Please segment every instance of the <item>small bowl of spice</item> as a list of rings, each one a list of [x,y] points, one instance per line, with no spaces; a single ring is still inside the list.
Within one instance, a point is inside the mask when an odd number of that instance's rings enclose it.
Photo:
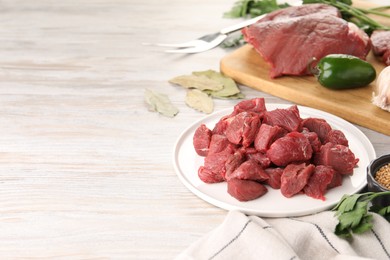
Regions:
[[[386,154],[372,161],[367,168],[367,175],[368,191],[373,192],[386,192],[390,191],[390,154]],[[390,205],[390,196],[381,196],[373,200],[373,204],[384,207]]]

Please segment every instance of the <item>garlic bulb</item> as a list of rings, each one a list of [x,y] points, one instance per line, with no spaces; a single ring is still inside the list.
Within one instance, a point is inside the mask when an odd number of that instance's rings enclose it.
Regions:
[[[381,108],[390,112],[390,66],[387,66],[386,68],[382,70],[377,79],[375,92],[373,92],[373,94],[372,103]]]

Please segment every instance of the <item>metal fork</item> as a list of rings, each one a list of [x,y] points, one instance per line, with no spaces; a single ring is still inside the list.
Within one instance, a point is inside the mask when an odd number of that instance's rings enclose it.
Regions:
[[[173,49],[165,50],[165,52],[172,53],[197,53],[206,51],[214,48],[219,45],[227,38],[228,34],[235,32],[245,27],[255,23],[266,15],[263,15],[256,17],[228,27],[221,29],[219,32],[205,35],[195,40],[190,41],[186,42],[173,44],[165,43],[152,44],[156,46],[168,47],[177,48]]]

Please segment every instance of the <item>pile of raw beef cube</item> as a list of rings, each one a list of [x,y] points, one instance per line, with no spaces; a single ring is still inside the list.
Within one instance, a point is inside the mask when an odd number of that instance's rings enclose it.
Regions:
[[[342,185],[343,177],[347,175],[352,175],[354,168],[359,161],[348,147],[348,141],[342,131],[333,128],[322,118],[301,118],[298,107],[294,105],[285,109],[278,109],[267,111],[263,97],[242,101],[235,106],[232,113],[221,118],[211,130],[203,123],[197,128],[193,137],[193,145],[198,155],[204,157],[204,164],[198,168],[198,176],[205,183],[227,182],[227,192],[240,201],[247,201],[259,198],[267,192],[268,188],[279,189],[284,196],[289,198],[297,194],[305,194],[313,198],[324,200],[326,191],[332,188]]]

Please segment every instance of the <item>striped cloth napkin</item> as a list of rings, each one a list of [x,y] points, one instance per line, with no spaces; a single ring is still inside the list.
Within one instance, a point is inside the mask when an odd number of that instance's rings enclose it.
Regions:
[[[300,259],[321,260],[333,260],[382,259],[390,259],[390,224],[379,215],[374,214],[374,227],[371,231],[358,235],[354,235],[352,240],[348,241],[337,236],[333,233],[337,222],[333,212],[327,211],[312,215],[302,217],[282,218],[262,218],[254,216],[247,216],[237,211],[230,211],[222,224],[193,244],[176,257],[177,260],[192,259],[275,259],[296,260]]]

